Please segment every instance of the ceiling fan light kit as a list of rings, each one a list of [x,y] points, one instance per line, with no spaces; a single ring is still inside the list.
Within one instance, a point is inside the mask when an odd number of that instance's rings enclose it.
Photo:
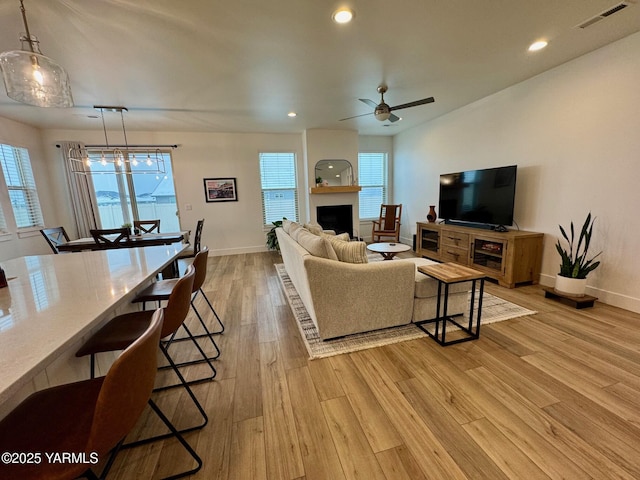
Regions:
[[[29,50],[16,50],[0,53],[0,65],[7,94],[11,98],[19,102],[40,107],[73,107],[73,101],[69,78],[67,73],[62,66],[50,58],[42,54],[39,48],[39,42],[35,35],[31,35],[28,25],[23,0],[20,0],[20,7],[26,34],[20,37],[20,42],[29,44]]]
[[[373,101],[369,99],[358,99],[362,102],[375,109],[373,112],[365,114],[353,116],[341,119],[339,120],[342,121],[347,120],[371,114],[372,113],[377,120],[383,122],[388,120],[393,123],[403,119],[391,112],[398,110],[435,102],[434,97],[430,97],[423,99],[391,107],[385,103],[384,96],[388,89],[386,85],[381,85],[376,89],[381,96],[380,103],[377,104]]]

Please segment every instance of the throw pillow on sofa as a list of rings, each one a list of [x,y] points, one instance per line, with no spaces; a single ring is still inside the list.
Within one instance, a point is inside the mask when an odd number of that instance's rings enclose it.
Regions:
[[[324,232],[320,235],[326,237],[330,240],[336,240],[347,241],[347,242],[351,240],[350,235],[346,232],[338,234],[329,234]]]
[[[295,222],[292,222],[289,228],[289,235],[296,241],[297,241],[297,237],[299,232],[305,229],[303,229],[302,225],[301,225]]]
[[[329,240],[313,234],[305,229],[301,228],[297,232],[296,230],[298,244],[314,256],[334,260],[339,260]]]
[[[359,241],[346,241],[339,238],[341,236],[327,236],[326,238],[331,244],[339,261],[347,263],[352,263],[357,264],[368,263],[368,260],[366,252],[366,243]]]
[[[303,227],[307,230],[313,234],[318,236],[322,234],[323,230],[321,226],[317,224],[304,224]]]

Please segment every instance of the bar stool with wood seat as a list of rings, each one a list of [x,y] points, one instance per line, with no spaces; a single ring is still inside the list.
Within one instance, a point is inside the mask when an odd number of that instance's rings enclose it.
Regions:
[[[94,334],[88,340],[76,353],[76,357],[91,355],[91,377],[95,376],[95,354],[120,350],[127,347],[144,329],[153,311],[149,310],[144,310],[117,315]],[[183,277],[176,282],[166,305],[163,309],[164,317],[161,339],[172,336],[181,326],[190,334],[184,322],[190,307],[190,301],[195,273],[194,266],[189,266]],[[162,353],[179,380],[178,384],[154,388],[155,392],[179,386],[184,388],[202,417],[202,424],[179,431],[183,433],[204,427],[208,421],[208,417],[189,385],[213,379],[217,373],[212,363],[207,359],[205,353],[194,339],[193,341],[198,351],[213,373],[209,376],[187,382],[180,370],[160,340],[159,345]],[[167,434],[136,442],[137,444],[167,437]]]
[[[191,306],[199,321],[205,333],[201,334],[193,335],[193,338],[209,338],[216,351],[215,355],[207,358],[214,360],[219,357],[220,351],[213,337],[224,332],[224,325],[212,305],[202,288],[206,279],[209,248],[205,246],[198,252],[192,264],[195,269],[195,276],[192,291]],[[169,279],[153,283],[139,294],[133,301],[135,303],[142,302],[144,310],[146,307],[146,302],[157,302],[158,306],[169,298],[177,279]],[[214,316],[221,330],[211,332],[194,304],[198,294],[202,295]],[[169,343],[190,340],[190,338],[186,337],[177,338],[173,337]],[[202,362],[205,360],[199,359],[194,361],[184,362],[178,365],[189,365]]]
[[[72,479],[81,476],[91,479],[105,478],[125,437],[133,428],[148,403],[198,464],[195,469],[170,477],[176,478],[197,472],[202,466],[201,459],[151,399],[157,368],[157,350],[163,322],[163,312],[159,309],[152,313],[150,321],[140,335],[120,354],[104,377],[58,386],[34,393],[0,421],[0,452],[32,452],[40,461],[32,463],[6,463],[0,467],[1,478],[27,480],[36,479]],[[84,455],[86,463],[65,461],[49,462],[44,453],[55,453],[72,452],[76,455]],[[87,466],[99,461],[105,465],[99,477]]]

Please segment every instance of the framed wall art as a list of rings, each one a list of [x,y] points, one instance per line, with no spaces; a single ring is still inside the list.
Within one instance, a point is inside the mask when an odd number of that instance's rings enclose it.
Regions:
[[[204,186],[206,202],[221,202],[236,201],[238,200],[237,195],[236,178],[204,178]]]

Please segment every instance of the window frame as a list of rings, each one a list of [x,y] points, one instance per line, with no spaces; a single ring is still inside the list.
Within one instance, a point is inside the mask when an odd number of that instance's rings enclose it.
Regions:
[[[359,185],[361,189],[359,193],[359,210],[358,215],[360,221],[369,221],[379,219],[379,209],[381,204],[385,204],[389,202],[389,153],[386,151],[362,151],[358,153],[358,167]],[[364,156],[382,156],[381,177],[383,183],[371,183],[367,184],[367,172],[363,171],[362,162]],[[379,189],[382,188],[382,195],[379,204],[376,200],[375,207],[375,215],[373,209],[368,212],[373,216],[362,216],[363,205],[367,206],[371,209],[373,206],[372,202],[363,201],[363,198],[369,189]]]
[[[4,184],[7,199],[11,209],[17,233],[39,230],[44,227],[44,220],[28,148],[0,142],[0,177]],[[14,203],[11,192],[22,192],[21,196],[24,200],[27,210],[26,214],[29,224],[22,224],[22,212],[18,212]],[[0,233],[8,233],[8,227],[6,223],[6,217],[0,205]],[[11,155],[7,156],[9,150]]]
[[[118,149],[99,147],[86,147],[87,154],[92,162],[99,162],[103,154],[107,159],[109,170],[104,174],[115,177],[118,199],[118,203],[122,217],[122,224],[132,224],[137,220],[145,220],[148,218],[140,218],[140,203],[138,202],[134,175],[145,175],[145,173],[131,173],[131,167],[127,161],[120,165],[113,162],[114,155],[116,155]],[[172,173],[170,178],[175,194],[175,175],[173,171],[173,157],[171,149],[158,149],[155,155],[161,155],[165,165],[169,163],[169,168],[165,175]],[[96,203],[97,219],[100,226],[104,229],[101,207],[97,200],[97,191],[95,182],[91,179],[88,183]],[[128,161],[130,153],[140,155],[139,151],[120,152]],[[175,198],[175,210],[178,210],[177,192]],[[181,221],[178,215],[178,229],[181,229]],[[113,224],[108,228],[118,228],[117,222]],[[92,176],[100,175],[95,171]],[[167,231],[165,226],[161,231]]]
[[[267,207],[265,203],[265,193],[275,191],[283,191],[281,190],[291,191],[293,195],[293,202],[294,218],[289,218],[290,215],[285,218],[296,222],[300,217],[300,200],[298,190],[298,175],[297,154],[293,151],[260,151],[258,154],[258,161],[260,180],[263,228],[267,229],[272,227],[274,221],[281,221],[284,216],[281,209],[279,209],[281,217],[274,220],[269,219],[267,213]],[[265,187],[264,182],[266,172],[263,171],[263,160],[269,157],[274,157],[274,160],[278,158],[274,156],[290,156],[291,163],[292,177],[287,180],[293,184],[286,187]]]

